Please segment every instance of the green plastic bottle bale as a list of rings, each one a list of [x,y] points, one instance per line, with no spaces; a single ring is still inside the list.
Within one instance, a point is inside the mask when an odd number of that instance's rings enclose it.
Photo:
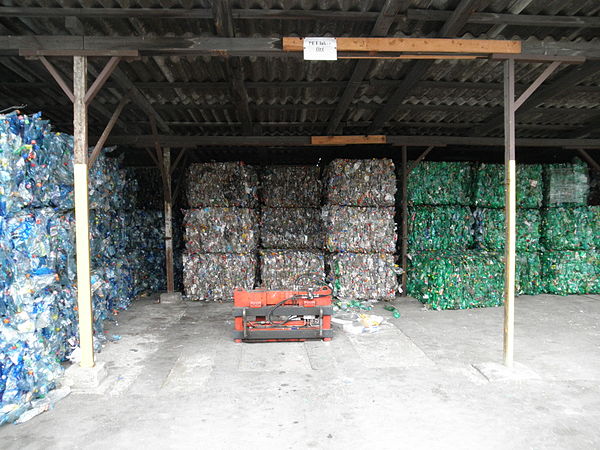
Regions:
[[[410,252],[417,252],[427,250],[454,250],[467,249],[473,245],[473,229],[474,219],[469,207],[459,206],[415,206],[409,208],[408,225],[408,244]]]
[[[556,164],[546,165],[544,168],[544,206],[550,207],[569,206],[585,206],[587,202],[589,190],[589,184],[588,167],[586,163],[576,158],[573,163]]]
[[[471,308],[499,306],[503,304],[503,292],[504,286],[502,254],[472,251],[466,251],[461,253],[435,252],[423,252],[412,255],[409,264],[407,276],[407,291],[409,295],[437,310],[448,309],[467,309]]]
[[[517,295],[537,295],[544,292],[544,287],[542,275],[542,271],[540,253],[536,252],[518,252],[516,254],[516,265],[515,290]]]
[[[408,176],[407,187],[409,202],[415,205],[471,205],[472,201],[473,168],[470,162],[440,162],[426,161],[418,163]]]
[[[477,247],[489,251],[500,251],[504,250],[506,237],[505,226],[505,211],[502,209],[479,208],[474,211],[475,225],[475,239],[477,243]],[[516,216],[516,248],[520,251],[539,251],[540,247],[541,219],[541,215],[539,210],[527,209],[518,209]]]
[[[475,170],[475,176],[474,201],[476,206],[496,208],[504,208],[505,204],[505,166],[502,164],[490,164],[482,163]],[[543,172],[542,165],[537,164],[533,165],[517,165],[516,170],[516,190],[517,206],[523,208],[541,208],[543,199]]]
[[[545,285],[545,291],[549,293],[561,295],[578,294],[600,294],[600,251],[596,250],[590,250],[588,251],[549,251],[542,253],[542,272]]]
[[[576,208],[548,208],[543,212],[542,231],[542,243],[546,249],[553,250],[583,250],[595,248],[600,248],[600,207],[578,207]]]

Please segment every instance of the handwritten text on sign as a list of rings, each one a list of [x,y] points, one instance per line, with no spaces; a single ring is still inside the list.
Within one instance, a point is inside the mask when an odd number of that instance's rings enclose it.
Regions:
[[[337,43],[335,38],[315,37],[307,37],[303,39],[304,48],[303,56],[305,60],[337,60]]]

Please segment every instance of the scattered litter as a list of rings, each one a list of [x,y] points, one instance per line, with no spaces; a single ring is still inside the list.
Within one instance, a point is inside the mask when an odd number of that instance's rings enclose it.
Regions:
[[[400,318],[401,316],[400,312],[393,306],[391,305],[388,305],[384,306],[385,311],[386,310],[392,312],[393,317],[396,318]]]

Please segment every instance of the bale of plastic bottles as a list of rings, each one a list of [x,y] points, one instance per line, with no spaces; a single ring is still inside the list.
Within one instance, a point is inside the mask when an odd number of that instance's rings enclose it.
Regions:
[[[326,203],[331,205],[377,207],[390,207],[395,205],[396,179],[394,163],[391,159],[365,159],[361,160],[343,159],[335,159],[327,167],[325,173],[325,187]]]
[[[584,206],[586,207],[566,208],[548,208],[543,211],[542,241],[545,248],[553,250],[583,250],[596,248],[600,248],[600,207],[596,206]]]
[[[576,158],[573,163],[550,164],[544,166],[544,205],[548,207],[568,206],[572,207],[579,206],[586,206],[589,192],[589,180],[588,167],[586,163]]]
[[[267,289],[284,289],[288,290],[299,289],[308,285],[313,286],[323,283],[325,278],[324,269],[324,257],[322,252],[302,250],[261,250],[259,253],[261,286]]]
[[[252,289],[255,285],[257,265],[257,254],[207,253],[194,254],[186,252],[183,257],[184,294],[189,298],[195,300],[204,300],[229,301],[233,299],[233,290],[237,288],[246,289]]]
[[[377,254],[351,253],[347,252],[327,255],[327,263],[335,297],[343,299],[365,300],[369,299],[386,300],[394,299],[399,290],[398,279],[399,268],[396,263],[396,257],[391,254]]]
[[[479,248],[489,251],[500,251],[504,250],[506,240],[505,213],[504,209],[478,208],[474,211],[475,225],[475,239]],[[516,216],[516,249],[520,251],[540,251],[541,220],[541,215],[539,210],[529,209],[518,209]]]
[[[494,208],[504,208],[505,204],[505,166],[502,164],[494,164],[481,163],[475,168],[474,201],[475,206]],[[521,208],[541,208],[543,200],[543,172],[542,165],[537,164],[525,165],[518,164],[516,168],[516,192],[517,206]]]
[[[407,290],[408,294],[435,310],[450,309],[466,309],[470,308],[500,306],[503,302],[504,279],[503,274],[504,267],[501,254],[473,251],[464,251],[459,253],[445,252],[425,252],[417,253],[411,256],[407,273]]]
[[[162,180],[159,168],[127,168],[129,178],[135,180],[137,184],[133,197],[134,203],[133,208],[137,210],[162,210],[164,207],[164,201],[162,189]]]
[[[563,250],[561,251],[546,251],[541,254],[543,279],[545,284],[545,292],[553,294],[563,295],[576,294],[600,294],[600,250],[591,250],[567,251]]]
[[[241,162],[213,162],[209,163],[196,163],[189,166],[186,172],[186,191],[189,208],[212,207],[241,207],[252,208],[256,206],[258,197],[257,193],[258,183],[258,177],[255,169]]]
[[[247,253],[256,250],[259,238],[258,227],[258,216],[256,210],[245,208],[211,207],[187,210],[184,217],[185,242],[187,251],[191,253]]]
[[[314,208],[261,208],[260,233],[261,247],[268,249],[322,249],[324,237],[320,209]]]
[[[334,206],[329,205],[322,208],[323,225],[325,230],[325,246],[328,251],[333,252],[378,253],[395,253],[397,237],[395,219],[395,207],[356,207]]]
[[[537,295],[545,292],[544,281],[542,275],[541,257],[539,252],[517,251],[516,258],[515,291],[517,295]]]
[[[265,166],[260,174],[260,198],[263,205],[273,208],[316,208],[320,206],[321,202],[321,190],[320,167],[316,166]]]
[[[415,166],[408,176],[407,185],[408,202],[415,205],[461,205],[468,206],[472,204],[473,192],[473,164],[468,162],[450,162],[422,161]]]
[[[466,249],[471,247],[474,241],[473,230],[474,219],[470,208],[462,206],[414,206],[409,208],[408,215],[408,248],[411,253],[427,250],[435,250]]]

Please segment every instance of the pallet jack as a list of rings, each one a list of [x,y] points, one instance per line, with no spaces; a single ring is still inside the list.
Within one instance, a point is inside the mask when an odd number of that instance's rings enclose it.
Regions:
[[[327,285],[312,289],[286,290],[268,290],[262,289],[248,290],[238,289],[234,290],[234,342],[265,342],[319,340],[330,341],[333,335],[331,327],[332,303],[332,290]]]

